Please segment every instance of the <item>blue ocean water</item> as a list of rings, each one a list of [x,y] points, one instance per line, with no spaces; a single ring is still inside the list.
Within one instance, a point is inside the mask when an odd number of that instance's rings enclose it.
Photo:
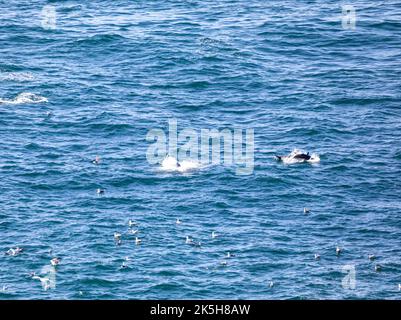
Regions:
[[[25,250],[17,256],[0,255],[0,299],[400,299],[398,285],[401,281],[401,223],[400,219],[401,157],[401,1],[351,1],[356,11],[355,29],[343,29],[341,17],[343,1],[303,1],[209,0],[157,1],[153,0],[45,1],[0,1],[0,251],[20,246]],[[255,129],[255,165],[252,175],[236,175],[233,167],[217,165],[188,172],[163,172],[146,160],[146,133],[153,128],[167,129],[168,119],[177,119],[179,128],[208,129],[234,128]],[[296,147],[320,154],[320,164],[285,165],[274,161],[273,155],[290,153]],[[39,281],[28,277],[30,272],[39,273],[56,255],[62,259],[56,274],[56,287],[45,291]],[[116,246],[113,233],[127,231],[129,218],[137,221],[141,246],[123,236],[121,246]],[[43,9],[45,5],[55,9],[55,27],[43,26]],[[345,269],[354,270],[355,288],[344,287]],[[185,244],[186,235],[202,243],[200,247]],[[97,154],[102,160],[98,166],[90,162]],[[96,195],[97,187],[107,189],[103,196]],[[335,252],[337,245],[344,250],[339,257]],[[375,263],[382,266],[382,272],[375,272]],[[305,206],[312,210],[307,216],[302,212]],[[375,261],[368,260],[369,253],[377,257]],[[212,230],[220,236],[212,240]]]

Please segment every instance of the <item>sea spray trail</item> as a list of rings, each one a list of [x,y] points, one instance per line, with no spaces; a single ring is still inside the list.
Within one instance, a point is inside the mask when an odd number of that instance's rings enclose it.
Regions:
[[[340,299],[345,298],[400,299],[401,248],[400,195],[401,184],[400,43],[400,1],[386,1],[377,6],[370,1],[352,1],[358,18],[354,30],[344,30],[341,23],[342,9],[340,4],[327,2],[234,0],[212,1],[67,1],[45,3],[54,7],[57,17],[42,24],[42,5],[38,2],[13,0],[5,3],[0,13],[0,251],[21,247],[25,250],[16,256],[2,255],[0,262],[0,299]],[[201,167],[182,172],[165,172],[160,165],[148,164],[146,135],[150,129],[168,130],[168,119],[176,119],[179,133],[184,127],[193,129],[250,128],[255,131],[255,161],[253,174],[239,176],[233,167],[221,165]],[[286,155],[296,148],[319,154],[319,164],[284,164],[274,160],[274,155]],[[31,271],[42,277],[52,258],[62,258],[55,274],[55,287],[44,291],[41,282],[28,276]],[[343,288],[342,281],[354,265],[356,278],[356,290]],[[138,222],[138,234],[128,234],[128,219]],[[120,245],[114,239],[114,232],[122,233]],[[381,273],[374,271],[375,262],[383,266]],[[91,162],[97,155],[102,159],[98,165]],[[369,253],[378,257],[374,263],[368,259]],[[129,268],[120,268],[127,257]],[[195,244],[185,244],[188,235]],[[344,250],[336,256],[337,245]],[[219,237],[211,239],[213,230]]]
[[[31,93],[27,92],[23,92],[14,98],[10,100],[0,98],[0,103],[7,104],[13,104],[17,105],[20,104],[35,103],[39,103],[48,102],[48,99],[44,97]]]

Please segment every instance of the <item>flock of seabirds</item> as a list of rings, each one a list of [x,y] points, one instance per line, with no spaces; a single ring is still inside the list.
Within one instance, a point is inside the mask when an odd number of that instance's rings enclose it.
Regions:
[[[306,153],[295,148],[289,155],[282,156],[277,155],[273,157],[278,161],[288,164],[299,163],[315,163],[320,161],[319,155]],[[138,236],[139,230],[137,221],[129,220],[128,225],[127,238],[134,240],[135,245],[140,245],[142,241]],[[40,281],[45,291],[51,288],[51,280],[48,275],[40,276],[33,272],[28,274],[31,279]],[[18,247],[8,249],[4,254],[8,256],[16,256],[23,253],[25,249]],[[50,260],[49,266],[53,272],[56,272],[61,261],[61,257],[55,257]],[[186,235],[185,244],[197,247],[201,247],[202,246],[201,242],[197,241]],[[236,256],[234,254],[228,251],[220,263],[221,266],[227,266],[228,264],[227,260]],[[123,233],[115,232],[114,237],[115,244],[118,246],[122,244]],[[122,269],[130,268],[128,262],[132,259],[125,257],[123,262],[120,267]],[[97,165],[101,165],[101,158],[97,156],[92,160],[92,164]],[[343,248],[336,246],[335,251],[336,256],[339,257],[343,251]],[[177,170],[180,171],[181,164],[175,159],[173,163]],[[379,264],[375,264],[374,269],[376,272],[380,272],[383,267]],[[98,188],[96,191],[99,196],[105,194],[105,189]],[[366,257],[371,261],[376,260],[376,255],[370,254]],[[305,207],[303,211],[306,216],[311,213],[311,209]],[[214,230],[210,236],[213,240],[219,236]],[[314,253],[314,260],[320,260],[321,256],[317,253]],[[183,223],[178,217],[175,222],[177,226]],[[171,163],[171,157],[167,156],[163,161]],[[1,291],[5,292],[9,287],[4,285]],[[270,287],[274,287],[274,282],[270,281],[268,285]],[[398,290],[401,291],[401,284],[398,284]],[[51,249],[48,253],[52,253]],[[80,290],[80,295],[83,295]]]

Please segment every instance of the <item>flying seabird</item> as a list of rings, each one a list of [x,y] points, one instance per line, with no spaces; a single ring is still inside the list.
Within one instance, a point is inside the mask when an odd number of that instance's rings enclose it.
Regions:
[[[51,286],[51,282],[49,278],[47,277],[42,277],[35,275],[31,278],[35,280],[40,280],[41,283],[44,290],[47,291]]]

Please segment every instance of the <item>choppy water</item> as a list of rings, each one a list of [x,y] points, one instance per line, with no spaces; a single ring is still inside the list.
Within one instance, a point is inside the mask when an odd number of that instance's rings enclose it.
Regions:
[[[341,20],[341,1],[257,1],[253,0],[195,1],[0,1],[0,250],[5,251],[18,245],[26,250],[19,256],[0,256],[0,299],[190,299],[213,298],[252,299],[332,299],[339,298],[400,299],[398,285],[401,281],[401,224],[400,220],[401,152],[400,72],[401,68],[401,1],[352,1],[357,13],[356,30],[343,30]],[[146,133],[153,128],[166,128],[168,119],[177,118],[179,128],[252,128],[255,132],[255,167],[252,175],[238,176],[233,168],[219,165],[188,172],[163,172],[146,161]],[[56,288],[44,292],[39,281],[28,278],[28,272],[39,272],[55,255],[62,258],[56,277]],[[272,155],[289,153],[295,147],[320,154],[320,164],[285,165],[275,162]],[[115,231],[126,232],[129,218],[139,222],[141,246],[123,238],[122,246],[116,246],[113,237]],[[57,13],[56,29],[42,29],[40,14],[45,4],[54,6]],[[355,266],[356,290],[347,290],[342,287],[344,265]],[[203,244],[200,248],[184,244],[187,234]],[[220,264],[228,251],[235,253],[226,266]],[[103,162],[97,166],[90,162],[99,153]],[[131,258],[126,269],[119,269],[127,255]],[[340,257],[335,256],[336,245],[345,249]],[[97,196],[96,188],[106,188],[105,196]],[[376,262],[369,262],[367,254],[376,254]],[[375,263],[382,265],[382,272],[374,272]],[[303,215],[303,207],[312,208],[309,215]],[[315,252],[321,255],[320,262],[314,259]],[[212,230],[220,236],[210,239]]]

